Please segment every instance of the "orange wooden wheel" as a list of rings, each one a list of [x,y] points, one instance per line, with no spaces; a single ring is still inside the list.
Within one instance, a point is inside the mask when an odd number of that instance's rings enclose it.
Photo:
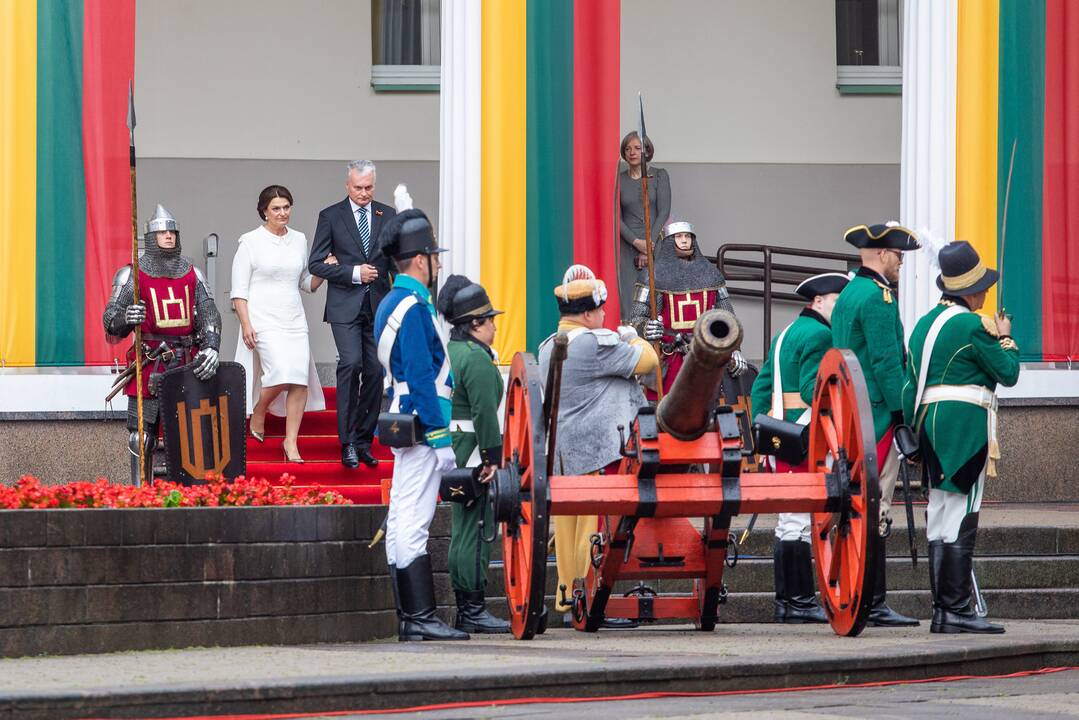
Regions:
[[[809,471],[830,472],[840,491],[840,501],[831,512],[814,513],[812,517],[812,542],[822,603],[835,633],[846,636],[857,636],[865,626],[872,599],[871,579],[875,569],[880,496],[874,428],[863,372],[855,356],[848,350],[831,349],[825,355],[819,368],[810,427]]]
[[[506,404],[506,414],[503,447],[503,469],[519,482],[514,483],[519,489],[516,514],[502,524],[505,587],[513,634],[519,639],[530,639],[540,632],[544,607],[549,517],[549,486],[546,471],[546,436],[542,411],[542,386],[536,361],[531,355],[517,353],[512,361]]]

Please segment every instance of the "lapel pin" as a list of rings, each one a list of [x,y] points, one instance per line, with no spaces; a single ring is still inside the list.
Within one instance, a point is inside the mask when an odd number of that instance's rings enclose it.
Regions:
[[[384,212],[378,209],[375,209],[374,214],[377,216],[382,216]]]

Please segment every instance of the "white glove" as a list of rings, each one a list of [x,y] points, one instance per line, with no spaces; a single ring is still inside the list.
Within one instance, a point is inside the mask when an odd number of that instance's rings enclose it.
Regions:
[[[125,308],[124,315],[125,323],[129,325],[140,325],[146,320],[146,306],[142,302],[129,305]]]
[[[644,322],[644,339],[650,341],[661,340],[664,334],[664,327],[663,322],[657,319],[650,319]]]
[[[452,446],[443,446],[435,449],[436,459],[437,465],[436,469],[441,474],[449,472],[457,468],[456,459]]]
[[[639,337],[635,328],[628,326],[618,326],[617,331],[621,340],[625,342],[628,342]]]
[[[406,185],[402,183],[397,185],[394,192],[394,203],[397,213],[407,209],[413,209],[413,202],[412,198],[408,192]]]
[[[731,377],[737,377],[743,374],[748,369],[748,364],[740,352],[741,351],[735,350],[732,355],[728,367],[728,372]]]

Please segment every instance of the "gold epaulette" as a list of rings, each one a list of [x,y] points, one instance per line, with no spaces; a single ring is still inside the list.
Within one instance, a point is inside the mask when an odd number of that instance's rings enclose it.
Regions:
[[[979,314],[979,318],[981,321],[983,327],[992,337],[999,337],[999,332],[993,319],[989,317]]]
[[[892,304],[893,300],[893,294],[890,287],[873,278],[872,280],[878,287],[882,289],[882,299],[887,304]]]

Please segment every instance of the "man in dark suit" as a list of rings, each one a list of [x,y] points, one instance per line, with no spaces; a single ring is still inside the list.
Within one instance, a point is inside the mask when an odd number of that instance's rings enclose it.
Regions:
[[[361,461],[373,468],[379,463],[370,450],[383,390],[382,371],[373,334],[373,321],[376,307],[389,290],[389,261],[379,250],[378,237],[381,229],[396,213],[393,207],[374,201],[376,170],[374,163],[362,159],[348,163],[346,178],[347,198],[324,209],[319,214],[309,261],[310,274],[327,279],[328,289],[324,320],[330,323],[338,352],[337,381],[337,413],[339,438],[342,445],[342,464],[350,468],[358,467]],[[323,261],[332,252],[339,264],[329,265]]]

